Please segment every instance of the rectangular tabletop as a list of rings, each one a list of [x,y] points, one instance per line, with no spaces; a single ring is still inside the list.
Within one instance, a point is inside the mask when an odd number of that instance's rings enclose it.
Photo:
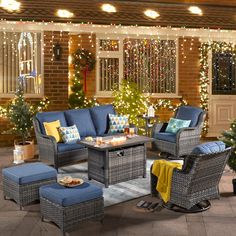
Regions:
[[[125,142],[118,145],[107,144],[103,144],[98,146],[96,144],[96,140],[94,141],[89,141],[83,140],[79,141],[79,144],[83,145],[88,148],[91,148],[96,150],[103,151],[115,149],[119,148],[128,147],[154,141],[154,139],[149,137],[137,135],[137,136],[131,138],[127,138],[127,139]],[[109,136],[103,137],[103,141],[110,140],[114,137],[125,136],[123,135],[112,135],[114,136]]]

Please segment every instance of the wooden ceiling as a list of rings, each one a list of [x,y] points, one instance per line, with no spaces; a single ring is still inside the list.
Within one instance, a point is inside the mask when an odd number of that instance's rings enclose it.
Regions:
[[[91,22],[97,24],[113,24],[132,25],[155,26],[190,27],[193,28],[207,28],[236,29],[236,0],[204,0],[200,1],[192,0],[163,0],[159,1],[151,0],[121,0],[109,1],[87,0],[42,0],[38,1],[34,0],[17,0],[21,2],[21,8],[19,12],[10,13],[0,7],[0,18],[8,20],[39,21],[69,22],[78,23],[85,22],[83,23]],[[55,14],[58,9],[66,9],[74,13],[74,17],[70,19],[66,19],[58,18]],[[161,16],[154,20],[144,17],[143,11],[147,9],[157,10]],[[112,3],[117,9],[117,13],[108,13],[101,11],[101,5],[104,3]],[[194,15],[188,12],[188,7],[193,4],[200,6],[203,12],[203,16]]]

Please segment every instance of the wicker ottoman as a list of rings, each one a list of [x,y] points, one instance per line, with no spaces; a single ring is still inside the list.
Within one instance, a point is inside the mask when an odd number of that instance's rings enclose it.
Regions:
[[[40,196],[41,218],[43,222],[44,218],[53,222],[60,228],[63,233],[70,231],[77,226],[77,224],[81,221],[90,219],[95,218],[99,220],[103,220],[104,210],[104,206],[103,193],[102,188],[90,183],[85,183],[79,186],[72,188],[67,188],[60,185],[56,183],[51,185],[40,187]]]
[[[9,198],[15,200],[20,206],[20,210],[24,206],[36,200],[39,200],[39,187],[49,184],[57,182],[57,173],[55,169],[44,164],[37,162],[39,163],[34,163],[26,164],[2,169],[3,179],[3,189],[4,199]]]

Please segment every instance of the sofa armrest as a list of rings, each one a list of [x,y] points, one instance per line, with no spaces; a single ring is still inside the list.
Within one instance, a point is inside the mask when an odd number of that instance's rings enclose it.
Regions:
[[[39,159],[43,161],[43,160],[48,161],[54,165],[55,167],[57,164],[57,144],[56,139],[52,136],[42,134],[40,131],[38,120],[35,118],[33,120],[34,129],[36,136],[39,152]]]

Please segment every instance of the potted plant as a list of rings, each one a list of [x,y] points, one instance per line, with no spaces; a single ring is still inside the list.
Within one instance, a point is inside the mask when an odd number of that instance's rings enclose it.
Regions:
[[[235,172],[236,172],[236,119],[233,119],[235,120],[231,123],[230,128],[228,131],[224,131],[222,134],[221,140],[228,146],[231,146],[233,150],[232,151],[230,156],[228,160],[228,164],[231,169]],[[232,182],[233,184],[233,189],[235,195],[236,193],[236,178],[233,178]]]
[[[15,92],[15,96],[4,109],[3,106],[0,110],[0,114],[8,119],[12,125],[12,129],[7,133],[13,133],[22,138],[19,140],[15,140],[15,150],[21,150],[25,159],[29,159],[34,157],[34,144],[33,140],[27,140],[31,136],[31,132],[33,127],[32,119],[35,114],[43,109],[48,105],[49,101],[45,98],[41,101],[34,105],[32,105],[25,100],[24,93],[24,89],[25,77],[21,76],[19,78],[18,90]]]

